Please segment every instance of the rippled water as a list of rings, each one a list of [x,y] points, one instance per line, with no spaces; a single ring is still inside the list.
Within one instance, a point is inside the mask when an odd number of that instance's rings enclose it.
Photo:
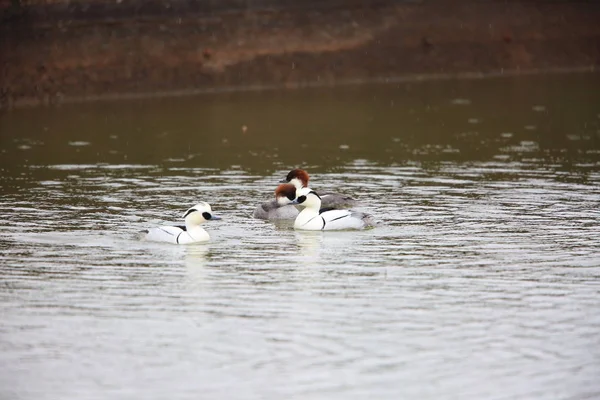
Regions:
[[[51,109],[19,110],[0,116],[2,178],[0,255],[0,398],[17,399],[96,398],[163,398],[434,399],[579,399],[600,397],[600,94],[599,75],[571,75],[279,92],[246,93],[138,102],[82,105]],[[355,232],[296,232],[288,225],[254,220],[250,216],[256,204],[270,196],[278,181],[295,166],[304,166],[312,175],[313,189],[335,189],[354,196],[383,223],[375,229]],[[207,223],[213,241],[207,244],[178,246],[138,241],[136,232],[156,224],[179,221],[183,211],[200,200],[209,201],[224,220]]]

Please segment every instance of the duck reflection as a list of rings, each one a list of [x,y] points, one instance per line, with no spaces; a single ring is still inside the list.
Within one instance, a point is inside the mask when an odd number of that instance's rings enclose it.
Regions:
[[[340,257],[340,259],[345,259],[345,253],[354,246],[356,240],[362,237],[355,232],[349,231],[333,231],[329,232],[317,231],[295,231],[295,237],[300,251],[300,255],[304,260],[311,259],[322,261],[323,257]]]
[[[206,267],[210,248],[210,244],[206,243],[207,244],[195,244],[186,246],[185,261],[187,276],[188,279],[192,285],[201,285],[205,278]]]
[[[323,245],[324,235],[322,231],[295,231],[294,235],[300,251],[300,255],[304,258],[310,258],[317,257],[321,252]]]

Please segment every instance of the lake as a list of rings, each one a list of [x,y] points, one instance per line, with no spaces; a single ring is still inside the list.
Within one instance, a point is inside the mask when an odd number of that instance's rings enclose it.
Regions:
[[[401,399],[579,399],[600,397],[600,74],[583,73],[465,80],[448,80],[279,91],[220,93],[186,97],[64,105],[53,108],[19,109],[0,115],[0,212],[3,228],[0,234],[0,399],[102,398],[123,399]],[[341,191],[360,200],[356,208],[372,214],[382,223],[372,230],[332,232],[296,232],[288,224],[252,219],[253,208],[271,197],[279,181],[296,166],[310,172],[312,189]],[[199,201],[208,201],[223,219],[205,224],[213,239],[209,243],[181,246],[139,241],[139,231],[160,224],[181,222],[184,211]]]

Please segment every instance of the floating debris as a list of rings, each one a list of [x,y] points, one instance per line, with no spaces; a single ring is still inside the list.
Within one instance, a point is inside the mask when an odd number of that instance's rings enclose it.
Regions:
[[[504,132],[499,135],[504,138],[509,138],[513,137],[513,133],[509,132]]]
[[[504,147],[499,150],[502,152],[515,153],[519,153],[534,152],[539,151],[539,144],[534,141],[520,141],[519,145]]]
[[[468,123],[472,124],[476,124],[480,123],[480,120],[477,118],[469,118],[468,121]]]
[[[71,141],[67,143],[71,146],[79,147],[88,146],[92,143],[85,141]]]
[[[536,105],[532,107],[532,110],[538,112],[542,112],[546,111],[546,107],[542,105]]]
[[[339,146],[340,149],[345,150],[349,149],[350,147],[349,145],[343,144]]]
[[[445,147],[447,148],[442,149],[442,153],[460,153],[460,149],[454,148],[450,146]]]
[[[451,101],[451,104],[456,105],[469,105],[471,104],[471,100],[470,99],[462,98],[456,98]]]
[[[464,131],[466,132],[461,132],[457,134],[456,135],[457,138],[464,138],[471,137],[475,137],[479,135],[479,132],[477,131]]]
[[[537,126],[535,125],[528,125],[524,126],[524,129],[529,130],[536,130],[537,128]]]
[[[522,141],[521,140],[520,145],[524,147],[530,147],[528,148],[534,147],[538,147],[538,146],[537,142],[533,141]]]

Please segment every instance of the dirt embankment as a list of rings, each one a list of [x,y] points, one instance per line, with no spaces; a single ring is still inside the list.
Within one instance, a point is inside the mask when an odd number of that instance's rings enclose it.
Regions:
[[[24,9],[15,9],[11,2],[0,3],[4,16],[0,30],[0,108],[30,104],[52,104],[56,102],[107,97],[179,93],[241,87],[294,87],[399,78],[416,75],[514,72],[519,71],[592,68],[600,66],[600,4],[593,2],[463,2],[431,1],[416,3],[390,0],[369,2],[360,1],[308,0],[302,3],[276,0],[235,1],[107,2],[100,0],[70,2],[48,1],[31,2]]]

